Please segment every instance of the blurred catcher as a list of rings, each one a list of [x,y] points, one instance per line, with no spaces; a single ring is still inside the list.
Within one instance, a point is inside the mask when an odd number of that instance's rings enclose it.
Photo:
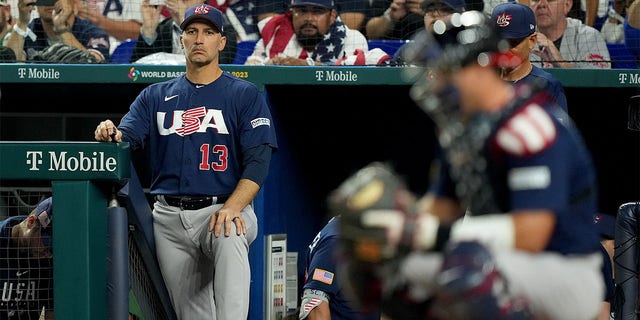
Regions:
[[[350,291],[364,308],[381,300],[384,314],[393,319],[596,319],[604,295],[598,234],[592,222],[593,213],[597,211],[597,189],[596,176],[591,157],[572,121],[560,122],[555,114],[560,108],[550,99],[550,95],[533,81],[511,85],[500,78],[498,68],[521,63],[510,51],[507,41],[499,38],[492,25],[481,12],[468,11],[454,14],[434,24],[433,33],[426,33],[416,39],[423,46],[408,53],[407,60],[425,69],[407,68],[408,72],[423,70],[411,91],[412,98],[435,121],[441,152],[435,161],[437,174],[429,191],[422,199],[412,204],[401,181],[393,174],[381,169],[366,168],[345,181],[330,198],[331,208],[342,215],[343,245]]]

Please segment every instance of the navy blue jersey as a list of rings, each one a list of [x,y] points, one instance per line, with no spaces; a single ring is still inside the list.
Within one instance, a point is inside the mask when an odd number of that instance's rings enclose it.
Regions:
[[[556,115],[559,110],[555,104],[548,101],[548,95],[544,92],[539,92],[514,108],[493,130],[484,145],[481,156],[486,159],[488,182],[493,189],[493,196],[498,212],[472,212],[476,215],[532,209],[546,209],[556,213],[556,225],[546,250],[564,254],[581,253],[595,253],[600,245],[597,231],[593,223],[593,216],[597,209],[597,186],[595,169],[590,155],[577,128],[569,120],[561,122]],[[460,183],[452,181],[448,161],[444,159],[439,178],[431,190],[436,194],[451,198],[458,199],[455,186]]]
[[[559,105],[565,112],[568,112],[568,109],[566,97],[563,87],[560,81],[548,72],[539,67],[532,65],[532,71],[520,81],[536,81],[541,79],[545,81],[547,93],[551,95],[553,101]]]
[[[342,290],[338,272],[337,271],[337,260],[335,256],[339,239],[339,217],[333,217],[316,236],[310,246],[306,257],[305,280],[303,289],[313,289],[322,291],[326,293],[330,296],[330,300],[329,304],[332,320],[341,319],[349,320],[360,319],[358,313],[351,308],[345,295]]]
[[[2,292],[2,298],[0,302],[0,320],[11,320],[38,319],[43,307],[47,310],[53,310],[53,262],[51,258],[39,259],[30,257],[28,252],[19,250],[16,244],[10,240],[11,228],[24,220],[27,216],[21,215],[7,218],[0,222],[0,288]]]
[[[171,80],[150,85],[141,92],[132,104],[118,127],[123,133],[123,140],[131,143],[132,149],[145,148],[149,149],[151,180],[150,194],[164,194],[206,196],[228,195],[233,192],[242,173],[242,155],[245,150],[261,145],[268,145],[275,149],[277,145],[275,131],[269,107],[264,94],[252,83],[235,77],[224,71],[222,76],[208,85],[199,85],[192,83],[183,75]]]

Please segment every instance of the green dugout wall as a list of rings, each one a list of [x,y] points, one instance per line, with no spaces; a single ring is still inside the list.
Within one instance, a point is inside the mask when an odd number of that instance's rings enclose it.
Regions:
[[[55,198],[55,225],[53,255],[54,253],[54,310],[56,319],[92,319],[101,320],[107,318],[107,245],[105,240],[107,236],[107,200],[111,195],[111,186],[130,177],[130,155],[128,144],[55,142],[0,142],[0,181],[5,183],[9,180],[51,180],[52,193]]]
[[[273,110],[280,148],[274,156],[269,177],[256,202],[261,226],[258,238],[251,247],[250,256],[253,274],[250,320],[264,319],[264,235],[287,233],[287,250],[298,252],[298,280],[303,280],[304,253],[309,243],[327,219],[324,199],[346,176],[373,160],[390,161],[407,179],[411,188],[417,192],[425,191],[434,142],[432,122],[408,97],[412,81],[403,68],[385,67],[277,67],[227,65],[222,68],[256,84],[265,90]],[[103,65],[97,66],[0,64],[0,141],[93,141],[93,132],[97,123],[105,118],[117,120],[127,111],[129,104],[144,86],[180,75],[185,70],[182,66]],[[565,87],[570,114],[584,134],[587,144],[594,156],[599,174],[602,213],[616,214],[619,204],[640,199],[640,132],[627,130],[627,113],[629,97],[640,94],[640,70],[615,69],[604,70],[550,69]],[[132,154],[135,162],[145,161],[144,154]]]

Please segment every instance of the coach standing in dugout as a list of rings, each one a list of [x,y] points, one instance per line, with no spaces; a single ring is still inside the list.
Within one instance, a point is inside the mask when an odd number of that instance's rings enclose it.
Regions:
[[[277,149],[275,130],[269,107],[263,93],[252,83],[236,78],[219,67],[220,52],[224,49],[227,41],[223,33],[223,14],[208,4],[198,4],[187,9],[184,19],[180,26],[183,31],[179,41],[186,55],[186,74],[165,82],[153,84],[143,90],[135,100],[117,128],[111,120],[102,121],[96,128],[95,139],[99,141],[130,142],[132,150],[149,148],[151,177],[150,193],[156,198],[153,208],[154,232],[159,265],[178,319],[246,319],[248,315],[251,275],[248,257],[249,246],[257,235],[258,227],[256,215],[251,204],[266,179],[272,153]]]

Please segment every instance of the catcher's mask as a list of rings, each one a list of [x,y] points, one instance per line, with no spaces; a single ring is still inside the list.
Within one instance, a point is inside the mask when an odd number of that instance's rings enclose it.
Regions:
[[[425,68],[417,71],[416,68],[407,68],[405,72],[420,72],[419,76],[408,74],[408,76],[417,80],[411,91],[411,96],[421,108],[431,115],[444,116],[459,116],[459,104],[458,91],[449,80],[449,76],[458,70],[472,63],[487,67],[512,67],[520,64],[521,60],[509,51],[510,47],[506,40],[500,38],[493,23],[480,11],[468,11],[461,13],[455,13],[442,20],[436,21],[432,33],[425,32],[417,35],[415,39],[416,44],[412,49],[405,52],[404,58],[409,64]]]

